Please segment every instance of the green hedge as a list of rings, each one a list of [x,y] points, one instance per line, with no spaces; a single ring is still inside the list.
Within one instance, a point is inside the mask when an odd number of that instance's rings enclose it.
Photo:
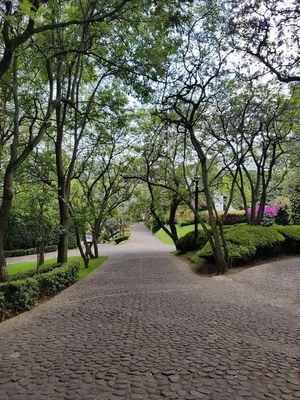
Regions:
[[[14,315],[30,309],[34,306],[39,296],[39,285],[36,279],[32,278],[25,279],[9,282],[7,282],[0,284],[0,292],[4,298],[3,305],[2,313],[9,315],[13,314]]]
[[[240,224],[246,222],[247,218],[244,210],[236,210],[234,211],[229,211],[226,216],[225,220],[223,221],[223,225],[231,225]],[[209,223],[209,215],[207,211],[200,213],[201,218],[207,223]],[[218,212],[219,217],[221,217],[225,214],[222,212]]]
[[[64,265],[46,273],[40,274],[35,277],[39,285],[39,292],[40,296],[47,296],[52,295],[69,286],[76,282],[78,277],[79,269],[79,263],[74,263],[69,265]]]
[[[224,231],[227,243],[229,254],[233,265],[241,264],[249,261],[259,256],[269,256],[280,252],[284,249],[285,237],[278,230],[273,227],[256,226],[246,225],[238,225],[227,227]],[[198,257],[204,258],[211,262],[214,260],[212,250],[210,245],[208,242],[197,254]]]
[[[14,280],[0,284],[0,316],[11,316],[30,309],[34,306],[38,298],[49,295],[52,295],[69,286],[77,281],[79,270],[79,263],[71,263],[60,266],[56,265],[55,266],[44,267],[39,274],[36,274],[30,278]]]
[[[32,248],[28,249],[19,249],[15,250],[5,251],[5,257],[15,257],[29,255],[33,255],[37,253],[37,248]],[[53,245],[49,246],[45,246],[45,250],[44,248],[45,253],[53,252],[57,250],[57,245]]]
[[[14,274],[8,277],[8,281],[12,281],[29,278],[34,276],[37,275],[37,270],[35,269],[33,270],[31,270]],[[41,267],[38,274],[43,274],[51,271],[54,270],[54,269],[62,266],[62,264],[51,264],[53,265],[43,266]]]
[[[120,235],[114,238],[115,243],[118,244],[122,242],[123,241],[128,240],[130,235],[128,234],[123,234],[125,235]]]
[[[277,231],[281,233],[285,238],[284,247],[285,252],[288,253],[296,254],[300,254],[300,227],[299,225],[295,225],[293,226],[277,226],[275,227]]]
[[[204,246],[207,241],[207,238],[203,231],[198,231],[198,236],[196,242],[195,241],[195,236],[194,231],[190,232],[189,232],[184,236],[179,239],[177,243],[177,250],[178,250],[183,254],[187,253],[187,252],[199,249]]]

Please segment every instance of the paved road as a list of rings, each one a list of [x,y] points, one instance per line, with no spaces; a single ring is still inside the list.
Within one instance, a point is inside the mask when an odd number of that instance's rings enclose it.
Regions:
[[[273,399],[291,400],[300,398],[300,310],[299,306],[300,260],[296,258],[257,267],[230,276],[207,278],[193,275],[182,261],[169,254],[170,247],[164,245],[151,236],[144,227],[136,225],[133,229],[131,240],[126,244],[106,250],[111,256],[102,269],[94,272],[89,277],[33,310],[3,323],[0,328],[0,399],[23,400],[82,400],[153,399],[208,400]]]

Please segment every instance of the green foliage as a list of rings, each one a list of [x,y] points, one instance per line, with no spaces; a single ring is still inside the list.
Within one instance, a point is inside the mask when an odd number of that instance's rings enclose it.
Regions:
[[[275,218],[275,224],[280,225],[288,225],[290,221],[290,214],[289,209],[287,205],[283,205],[279,210]]]
[[[38,273],[36,269],[32,270],[29,270],[15,274],[12,275],[8,277],[8,280],[11,281],[17,280],[24,279],[36,276],[37,274],[42,274],[47,273],[57,268],[62,266],[62,264],[52,264],[50,265],[46,265],[41,267]]]
[[[284,247],[284,249],[289,255],[290,253],[295,254],[300,254],[300,225],[297,225],[293,226],[276,226],[277,231],[281,233],[285,238]]]
[[[126,234],[122,234],[118,235],[115,237],[114,238],[115,243],[118,244],[129,239],[130,235],[130,233],[124,233]]]
[[[184,236],[189,232],[195,231],[194,230],[194,225],[182,226],[176,225],[177,232],[178,238],[180,238]],[[167,244],[174,244],[172,240],[169,235],[167,235],[163,229],[160,229],[155,235],[158,239]],[[202,229],[199,225],[199,233]],[[169,229],[170,229],[168,225],[167,227]]]
[[[75,262],[73,262],[63,265],[56,264],[42,268],[38,274],[34,271],[27,271],[21,274],[16,274],[7,282],[0,284],[0,315],[5,316],[15,315],[32,308],[40,297],[54,294],[76,282],[79,274],[79,263]]]
[[[36,279],[30,278],[25,279],[17,280],[11,282],[7,282],[0,284],[0,291],[3,295],[4,299],[3,304],[2,314],[10,315],[15,314],[31,309],[37,301],[39,293],[39,287],[38,283]]]
[[[223,223],[223,225],[233,225],[242,223],[246,222],[246,218],[245,211],[243,210],[238,210],[234,211],[229,211]],[[209,223],[209,216],[207,211],[203,212],[201,212],[200,215],[206,223]],[[219,217],[221,217],[225,214],[222,212],[218,212]]]
[[[239,225],[231,226],[224,230],[227,242],[228,250],[232,265],[238,265],[249,261],[259,256],[269,256],[279,252],[282,250],[285,239],[281,233],[273,227],[255,226],[242,224],[244,225]],[[214,259],[210,243],[207,243],[197,254],[198,257],[202,257],[212,262]]]
[[[73,263],[69,264],[63,265],[43,274],[36,275],[35,278],[39,285],[39,292],[40,296],[47,296],[52,295],[71,285],[76,282],[79,272],[79,263]]]
[[[187,253],[187,252],[202,248],[206,243],[207,242],[207,238],[203,231],[199,231],[198,234],[197,240],[195,242],[195,235],[193,231],[189,232],[184,236],[179,239],[177,243],[177,249],[183,254]]]
[[[238,245],[254,246],[257,252],[262,253],[268,252],[268,249],[272,249],[274,252],[274,247],[283,243],[285,238],[275,229],[271,227],[256,226],[250,225],[237,225],[225,231],[225,235],[227,240]]]
[[[15,250],[5,251],[5,256],[8,257],[15,257],[28,255],[32,255],[37,253],[37,248],[30,248],[28,249],[19,249]],[[51,245],[49,246],[45,246],[44,251],[46,253],[53,252],[57,250],[57,245]]]
[[[160,224],[158,223],[156,219],[152,218],[151,218],[147,221],[147,225],[150,230],[151,228],[152,233],[154,234],[160,230],[161,228]]]
[[[297,192],[293,194],[290,199],[291,209],[291,222],[294,224],[300,224],[300,192]]]
[[[5,247],[6,251],[9,251],[23,249],[32,249],[38,247],[38,237],[37,233],[39,229],[39,222],[36,217],[34,211],[28,206],[26,211],[19,209],[12,212],[9,218],[8,228],[5,235]],[[46,225],[45,230],[47,230],[47,237],[45,241],[45,245],[53,245],[57,243],[58,239],[58,226],[55,220],[51,219],[44,222]],[[26,255],[24,251],[23,253],[14,255]],[[29,252],[28,254],[35,254]]]

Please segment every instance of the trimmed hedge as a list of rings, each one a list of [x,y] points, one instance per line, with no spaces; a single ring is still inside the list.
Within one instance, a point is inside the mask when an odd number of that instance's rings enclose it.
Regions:
[[[228,227],[224,231],[227,243],[229,254],[233,265],[241,264],[249,261],[259,256],[269,256],[280,252],[284,247],[285,237],[277,230],[273,227],[256,226],[246,225],[238,225],[236,226]],[[210,262],[214,262],[214,259],[211,247],[208,242],[197,254],[198,257],[205,258]]]
[[[130,235],[128,234],[123,234],[125,235],[121,235],[114,238],[115,243],[118,244],[122,242],[123,241],[128,240]]]
[[[198,236],[196,242],[195,241],[195,236],[194,231],[191,232],[189,232],[184,236],[179,239],[177,243],[177,250],[178,250],[183,254],[187,253],[187,252],[199,249],[204,246],[207,241],[207,238],[203,230],[198,232]]]
[[[277,226],[275,227],[277,231],[281,233],[285,238],[284,247],[285,252],[295,254],[300,254],[300,227],[299,225],[296,225],[292,226]]]
[[[28,249],[19,249],[15,250],[5,251],[5,257],[16,257],[20,256],[33,255],[37,253],[37,248],[32,248]],[[53,252],[57,250],[57,245],[53,245],[49,246],[45,246],[45,250],[44,248],[45,253]]]
[[[79,264],[77,263],[67,265],[63,265],[49,272],[37,275],[35,278],[39,285],[39,296],[47,296],[52,295],[71,285],[77,281],[79,270]]]
[[[244,210],[237,210],[235,211],[229,211],[223,223],[223,225],[233,225],[243,223],[247,221],[246,215]],[[203,212],[201,212],[200,215],[206,223],[209,223],[209,215],[207,211]],[[218,216],[222,217],[224,213],[222,212],[218,212]]]
[[[40,297],[54,294],[76,282],[79,271],[79,263],[69,263],[71,264],[49,266],[42,269],[39,274],[35,274],[30,278],[14,280],[0,284],[0,317],[15,315],[32,308]],[[49,270],[51,266],[53,270]]]
[[[38,298],[39,294],[39,285],[36,279],[32,278],[25,279],[9,282],[7,282],[0,284],[0,291],[4,299],[1,312],[8,315],[21,313],[21,312],[29,310],[34,306]]]
[[[32,269],[34,270],[31,270],[15,274],[12,275],[8,277],[8,281],[12,281],[29,278],[34,276],[37,275],[37,270],[36,269]],[[51,271],[54,269],[62,266],[62,264],[51,264],[53,265],[43,266],[41,267],[39,272],[38,274],[43,274]]]
[[[282,234],[272,227],[257,226],[249,225],[242,225],[233,227],[225,232],[225,236],[228,241],[236,244],[240,246],[252,246],[256,248],[256,255],[261,256],[266,256],[274,254],[274,250],[276,252],[282,250],[282,246],[285,240]]]

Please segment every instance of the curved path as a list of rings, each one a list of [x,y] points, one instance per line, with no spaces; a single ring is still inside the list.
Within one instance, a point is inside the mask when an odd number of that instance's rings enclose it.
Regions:
[[[300,310],[299,306],[300,260],[296,258],[248,269],[241,273],[222,277],[199,277],[191,273],[183,262],[168,253],[172,248],[161,243],[147,232],[143,226],[135,224],[129,243],[114,247],[104,247],[110,256],[103,268],[95,271],[87,278],[49,301],[31,311],[0,324],[0,399],[23,400],[66,400],[169,399],[192,400],[278,399],[287,400],[300,399]]]

